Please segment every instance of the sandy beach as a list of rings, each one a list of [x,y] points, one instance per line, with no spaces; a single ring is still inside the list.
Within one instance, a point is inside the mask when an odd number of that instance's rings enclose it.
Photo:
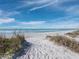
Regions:
[[[50,36],[57,35],[65,35],[63,34],[67,32],[44,32],[40,33],[28,33],[25,35],[26,37],[27,42],[31,43],[31,46],[28,50],[27,52],[27,49],[23,49],[25,50],[25,54],[16,58],[17,59],[79,59],[79,54],[74,52],[73,52],[65,47],[61,46],[59,46],[55,44],[54,43],[49,41],[50,40],[45,37],[48,35],[52,35]],[[28,37],[27,38],[27,36],[28,36]],[[77,39],[78,39],[78,38],[77,37]]]

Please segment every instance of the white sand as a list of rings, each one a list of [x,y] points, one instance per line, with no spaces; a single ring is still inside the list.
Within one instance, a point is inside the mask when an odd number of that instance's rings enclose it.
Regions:
[[[32,45],[30,49],[29,48],[28,52],[24,52],[27,53],[17,58],[18,59],[79,59],[79,54],[73,52],[62,46],[58,46],[52,42],[51,43],[48,39],[44,38],[48,35],[59,35],[55,32],[53,33],[51,32],[47,32],[43,33],[28,33],[25,35],[29,36],[31,36],[26,38],[26,40],[31,43],[32,43]],[[62,35],[65,33],[61,32],[61,36]],[[60,32],[59,31],[59,33],[60,33]]]

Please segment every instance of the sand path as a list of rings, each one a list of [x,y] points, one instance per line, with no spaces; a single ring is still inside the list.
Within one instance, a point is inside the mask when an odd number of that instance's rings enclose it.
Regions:
[[[18,59],[79,59],[79,55],[73,52],[72,52],[69,50],[63,47],[59,46],[58,46],[55,44],[51,42],[50,41],[45,39],[45,34],[38,34],[38,36],[36,33],[36,35],[32,36],[31,35],[31,39],[30,37],[27,41],[33,44],[32,45],[31,47],[26,54],[22,56],[17,58]],[[36,36],[37,35],[37,36],[36,38]]]

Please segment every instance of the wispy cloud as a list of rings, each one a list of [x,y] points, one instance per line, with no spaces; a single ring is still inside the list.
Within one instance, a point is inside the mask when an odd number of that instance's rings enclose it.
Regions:
[[[31,1],[27,0],[18,1],[21,3],[21,4],[22,5],[18,6],[15,8],[13,9],[20,9],[25,7],[26,8],[30,6],[35,6],[39,5],[50,2],[52,0],[33,0]]]
[[[56,3],[58,1],[53,1],[55,2],[52,2],[45,4],[44,5],[35,7],[30,9],[30,11],[33,11],[39,9],[46,7],[47,7]]]
[[[48,7],[51,6],[56,8],[60,8],[63,9],[63,7],[61,5],[66,2],[75,1],[73,0],[36,0],[38,1],[34,0],[30,1],[24,0],[25,1],[20,1],[24,4],[20,7],[26,7],[27,9],[27,6],[33,6],[28,10],[32,11],[44,8],[44,7]],[[52,7],[51,9],[53,9]]]
[[[48,27],[50,28],[78,28],[79,26],[79,22],[78,24],[79,21],[79,17],[74,17],[76,16],[72,17],[74,16],[66,16],[68,17],[63,17],[58,19],[54,19],[58,21],[53,22],[52,20],[51,23],[49,23]],[[62,20],[62,21],[61,22],[61,20]],[[50,27],[50,26],[51,26],[52,27]]]
[[[31,21],[29,22],[17,22],[18,24],[23,25],[38,25],[46,23],[46,21]]]
[[[78,28],[79,24],[78,21],[79,21],[78,19],[79,19],[79,18],[75,17],[75,18],[72,17],[64,17],[57,20],[60,20],[61,19],[61,20],[63,20],[63,21],[60,22],[60,21],[58,21],[56,22],[56,21],[51,21],[51,22],[48,22],[48,21],[29,21],[29,22],[20,22],[20,21],[17,21],[15,19],[4,19],[4,20],[2,18],[1,21],[0,21],[1,23],[10,23],[10,22],[14,22],[18,24],[14,26],[7,26],[12,28],[41,28],[44,29],[44,28]],[[75,19],[73,20],[73,19]],[[65,18],[66,18],[66,19]],[[65,20],[64,20],[65,19]],[[5,20],[6,20],[6,21]]]
[[[50,2],[52,0],[37,0],[29,1],[25,0],[27,1],[22,1],[23,3],[29,5],[38,4],[42,4]]]
[[[21,13],[17,11],[8,11],[0,10],[0,17],[6,17],[13,16],[19,14]]]
[[[79,18],[77,17],[74,18],[74,17],[72,17],[71,16],[69,17],[68,15],[67,17],[63,17],[59,19],[55,19],[56,21],[54,21],[53,20],[49,22],[48,21],[29,21],[29,22],[17,22],[18,25],[17,27],[21,28],[22,26],[23,28],[78,28],[79,24],[78,22],[79,21]],[[16,27],[14,26],[14,27]],[[61,20],[62,20],[62,21]],[[61,22],[60,22],[61,21]]]
[[[15,19],[13,18],[0,18],[0,24],[6,23],[15,22]]]
[[[63,8],[64,12],[66,8],[67,10],[68,6],[64,6],[64,3],[69,3],[67,2],[71,3],[69,2],[75,2],[75,0],[31,0],[33,1],[29,0],[24,0],[22,1],[18,1],[22,4],[19,6],[18,6],[15,8],[13,9],[17,9],[26,8],[30,10],[28,11],[32,11],[40,9],[47,7],[48,7],[49,9],[50,5],[52,10],[54,8],[52,7],[57,8],[62,10]],[[29,7],[30,7],[30,8],[29,9]]]
[[[73,6],[72,6],[66,9],[66,12],[69,14],[73,15],[77,15],[78,17],[79,13],[79,6],[77,5]]]

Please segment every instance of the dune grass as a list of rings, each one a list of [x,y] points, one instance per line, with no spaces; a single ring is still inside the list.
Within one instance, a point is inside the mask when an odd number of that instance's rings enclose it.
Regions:
[[[69,35],[69,36],[74,38],[75,37],[79,36],[79,30],[77,31],[70,32],[65,34],[68,35]]]
[[[48,36],[50,39],[50,41],[54,42],[58,45],[60,45],[66,47],[72,51],[79,53],[79,43],[70,39],[70,38],[63,36]]]
[[[24,40],[25,40],[24,35],[22,35],[18,33],[19,34],[15,34],[9,38],[6,37],[4,33],[4,35],[0,35],[0,55],[11,54],[12,54],[19,50],[22,46],[23,45],[21,45]]]

